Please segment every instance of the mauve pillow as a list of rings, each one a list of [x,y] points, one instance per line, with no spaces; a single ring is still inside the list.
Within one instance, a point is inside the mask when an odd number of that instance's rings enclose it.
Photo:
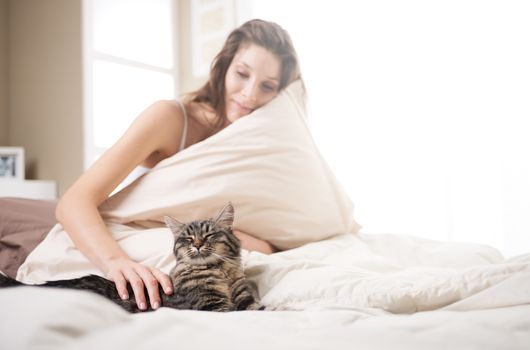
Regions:
[[[55,215],[56,201],[37,200],[21,198],[0,198],[0,270],[9,276],[14,278],[20,265],[23,263],[27,256],[45,237],[56,222]]]

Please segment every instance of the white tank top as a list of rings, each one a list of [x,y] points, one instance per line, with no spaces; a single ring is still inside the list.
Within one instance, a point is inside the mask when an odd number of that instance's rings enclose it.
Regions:
[[[188,121],[188,117],[187,112],[184,106],[180,101],[176,100],[176,101],[181,108],[183,112],[184,116],[184,125],[181,137],[181,141],[179,149],[179,152],[183,150],[185,147],[185,145],[187,137]]]

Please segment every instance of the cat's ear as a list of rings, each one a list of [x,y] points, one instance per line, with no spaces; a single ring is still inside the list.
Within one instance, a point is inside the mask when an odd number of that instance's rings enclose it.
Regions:
[[[179,236],[182,231],[182,229],[187,225],[183,223],[182,223],[175,219],[169,216],[164,216],[164,221],[166,224],[171,230],[174,236]]]
[[[215,225],[221,227],[227,228],[231,230],[232,228],[233,223],[234,219],[234,210],[233,206],[230,201],[220,212],[217,217],[214,221]]]

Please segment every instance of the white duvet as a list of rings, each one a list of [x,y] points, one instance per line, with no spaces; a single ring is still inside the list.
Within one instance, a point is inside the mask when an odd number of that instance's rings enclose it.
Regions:
[[[269,256],[254,252],[244,252],[244,262],[247,275],[258,287],[262,302],[274,311],[235,312],[224,314],[166,309],[135,315],[128,314],[107,300],[87,292],[47,290],[41,288],[7,289],[0,291],[1,325],[0,329],[1,349],[92,349],[101,348],[124,349],[190,348],[245,349],[530,349],[530,254],[506,260],[494,248],[471,244],[438,242],[400,235],[348,234]]]
[[[461,243],[445,243],[398,235],[340,235],[336,238],[307,245],[301,248],[270,256],[254,253],[248,255],[246,261],[246,271],[249,277],[257,281],[264,304],[295,309],[306,309],[310,307],[357,308],[375,308],[394,313],[408,313],[437,309],[505,284],[509,285],[513,280],[530,279],[530,255],[506,262],[499,252],[491,247]],[[506,289],[506,295],[500,295],[485,305],[489,308],[517,304],[521,302],[530,302],[530,288],[522,291]]]

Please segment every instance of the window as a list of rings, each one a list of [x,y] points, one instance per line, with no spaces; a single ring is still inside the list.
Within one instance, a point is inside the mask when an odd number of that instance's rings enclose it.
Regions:
[[[137,116],[154,101],[162,99],[171,99],[176,97],[179,87],[176,22],[177,8],[174,0],[85,0],[83,4],[84,20],[85,114],[85,169],[89,166],[124,133],[126,129]]]

